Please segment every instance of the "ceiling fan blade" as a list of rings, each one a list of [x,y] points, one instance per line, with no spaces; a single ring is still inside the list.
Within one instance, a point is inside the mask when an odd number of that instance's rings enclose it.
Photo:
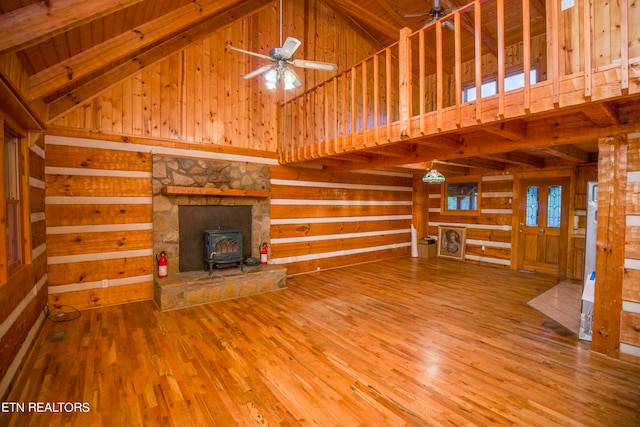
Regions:
[[[294,78],[293,82],[291,82],[295,88],[301,87],[302,86],[302,82],[298,76],[293,69],[289,67],[287,69],[285,73],[292,75]],[[285,84],[288,77],[285,75]]]
[[[332,71],[336,72],[338,68],[336,64],[324,62],[312,61],[300,59],[297,59],[289,62],[298,67],[303,68],[319,70]]]
[[[415,17],[419,17],[430,16],[430,13],[417,13],[413,14],[404,14],[403,17],[408,18]]]
[[[283,59],[287,59],[291,58],[294,53],[302,43],[299,40],[293,37],[287,37],[283,45],[280,50],[281,55]]]
[[[268,71],[273,68],[273,64],[269,64],[261,67],[243,76],[242,75],[242,79],[247,80],[259,75],[260,75]]]
[[[251,55],[265,59],[268,59],[272,61],[274,60],[269,56],[250,51],[235,47],[231,45],[226,45],[225,49],[228,49],[232,50]]]

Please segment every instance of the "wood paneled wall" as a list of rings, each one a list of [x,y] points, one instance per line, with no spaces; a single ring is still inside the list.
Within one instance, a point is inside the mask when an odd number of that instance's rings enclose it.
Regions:
[[[46,213],[49,280],[49,301],[52,306],[63,304],[83,308],[152,298],[152,279],[151,156],[148,152],[114,149],[100,141],[87,143],[83,140],[47,136],[46,183]]]
[[[27,215],[23,218],[26,222],[26,232],[28,239],[25,243],[24,265],[8,278],[7,283],[0,283],[0,399],[5,395],[13,378],[45,318],[44,309],[47,297],[47,249],[45,239],[45,195],[44,166],[45,162],[44,135],[40,133],[29,133],[24,139],[21,154],[25,167],[23,184]],[[4,123],[2,112],[0,112],[0,137],[3,132]],[[4,210],[4,195],[1,206]]]
[[[628,135],[627,164],[626,215],[624,260],[624,269],[622,285],[622,306],[620,336],[620,346],[621,358],[628,359],[636,363],[640,362],[640,134]]]
[[[427,231],[428,235],[438,236],[438,225],[451,225],[467,227],[467,238],[465,256],[465,260],[502,267],[509,267],[510,265],[512,243],[511,238],[513,206],[513,192],[514,178],[512,174],[507,175],[492,175],[480,177],[481,183],[481,215],[472,217],[464,216],[442,215],[441,210],[441,199],[443,187],[439,185],[425,185],[423,191],[429,192],[429,221]]]
[[[261,76],[245,81],[241,76],[265,64],[265,60],[233,51],[224,51],[227,44],[265,54],[279,45],[279,23],[278,1],[262,9],[250,17],[236,22],[146,68],[136,75],[117,84],[88,103],[82,105],[55,121],[54,125],[112,134],[159,138],[198,143],[208,143],[276,152],[279,129],[277,125],[277,105],[282,99],[282,91],[268,91]],[[354,31],[349,24],[320,1],[301,2],[289,0],[284,2],[284,26],[283,37],[292,36],[299,38],[303,43],[296,54],[297,58],[335,62],[342,70],[372,54],[376,49]],[[327,72],[297,69],[304,86],[285,95],[290,98],[332,77],[332,73]]]
[[[288,275],[308,272],[410,254],[411,243],[412,197],[412,175],[388,172],[336,173],[328,174],[317,170],[282,167],[273,167],[271,174],[272,179],[271,220],[271,261],[286,267]]]
[[[46,141],[46,231],[49,271],[49,304],[54,305],[71,305],[79,309],[153,298],[152,190],[152,170],[151,153],[188,157],[268,164],[275,164],[275,155],[248,150],[156,140],[137,139],[132,137],[103,137],[99,140],[93,135],[50,128]]]

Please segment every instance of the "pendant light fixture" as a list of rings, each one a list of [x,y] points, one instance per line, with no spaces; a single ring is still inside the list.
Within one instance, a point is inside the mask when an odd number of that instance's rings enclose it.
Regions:
[[[432,160],[431,168],[427,170],[427,173],[422,177],[423,182],[428,183],[440,183],[445,182],[445,177],[433,167],[433,162]]]

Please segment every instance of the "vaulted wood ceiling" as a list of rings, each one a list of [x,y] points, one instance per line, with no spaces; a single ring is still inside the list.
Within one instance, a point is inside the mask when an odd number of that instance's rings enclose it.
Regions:
[[[90,97],[172,52],[184,47],[207,34],[274,2],[269,0],[3,0],[0,4],[0,54],[15,53],[30,77],[29,101],[40,99],[50,105],[62,99],[74,96],[83,87],[82,96]],[[382,48],[398,40],[398,34],[403,27],[418,29],[430,20],[429,16],[406,17],[413,14],[427,14],[432,6],[432,0],[419,1],[411,0],[320,0],[349,22],[363,37]],[[523,150],[462,159],[451,159],[467,172],[472,168],[504,168],[506,164],[538,168],[551,158],[576,163],[593,161],[597,146],[594,140],[552,148],[533,146]],[[573,112],[596,125],[615,125],[618,120],[616,106],[597,105],[591,110]],[[545,32],[545,8],[543,0],[531,0],[532,20],[531,35]],[[483,28],[483,51],[495,50],[496,28]],[[516,131],[486,128],[482,132],[494,132],[517,140],[523,136]],[[446,9],[462,6],[466,0],[440,0]],[[405,151],[408,147],[397,147],[397,152]],[[509,45],[509,33],[504,44]],[[515,34],[520,30],[514,24]],[[85,101],[74,98],[75,103]]]

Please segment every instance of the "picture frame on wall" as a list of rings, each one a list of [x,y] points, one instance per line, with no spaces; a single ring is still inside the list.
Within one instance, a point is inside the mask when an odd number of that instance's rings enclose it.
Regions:
[[[454,259],[464,261],[464,256],[466,245],[466,227],[446,226],[438,226],[438,248],[437,255],[438,257]]]

